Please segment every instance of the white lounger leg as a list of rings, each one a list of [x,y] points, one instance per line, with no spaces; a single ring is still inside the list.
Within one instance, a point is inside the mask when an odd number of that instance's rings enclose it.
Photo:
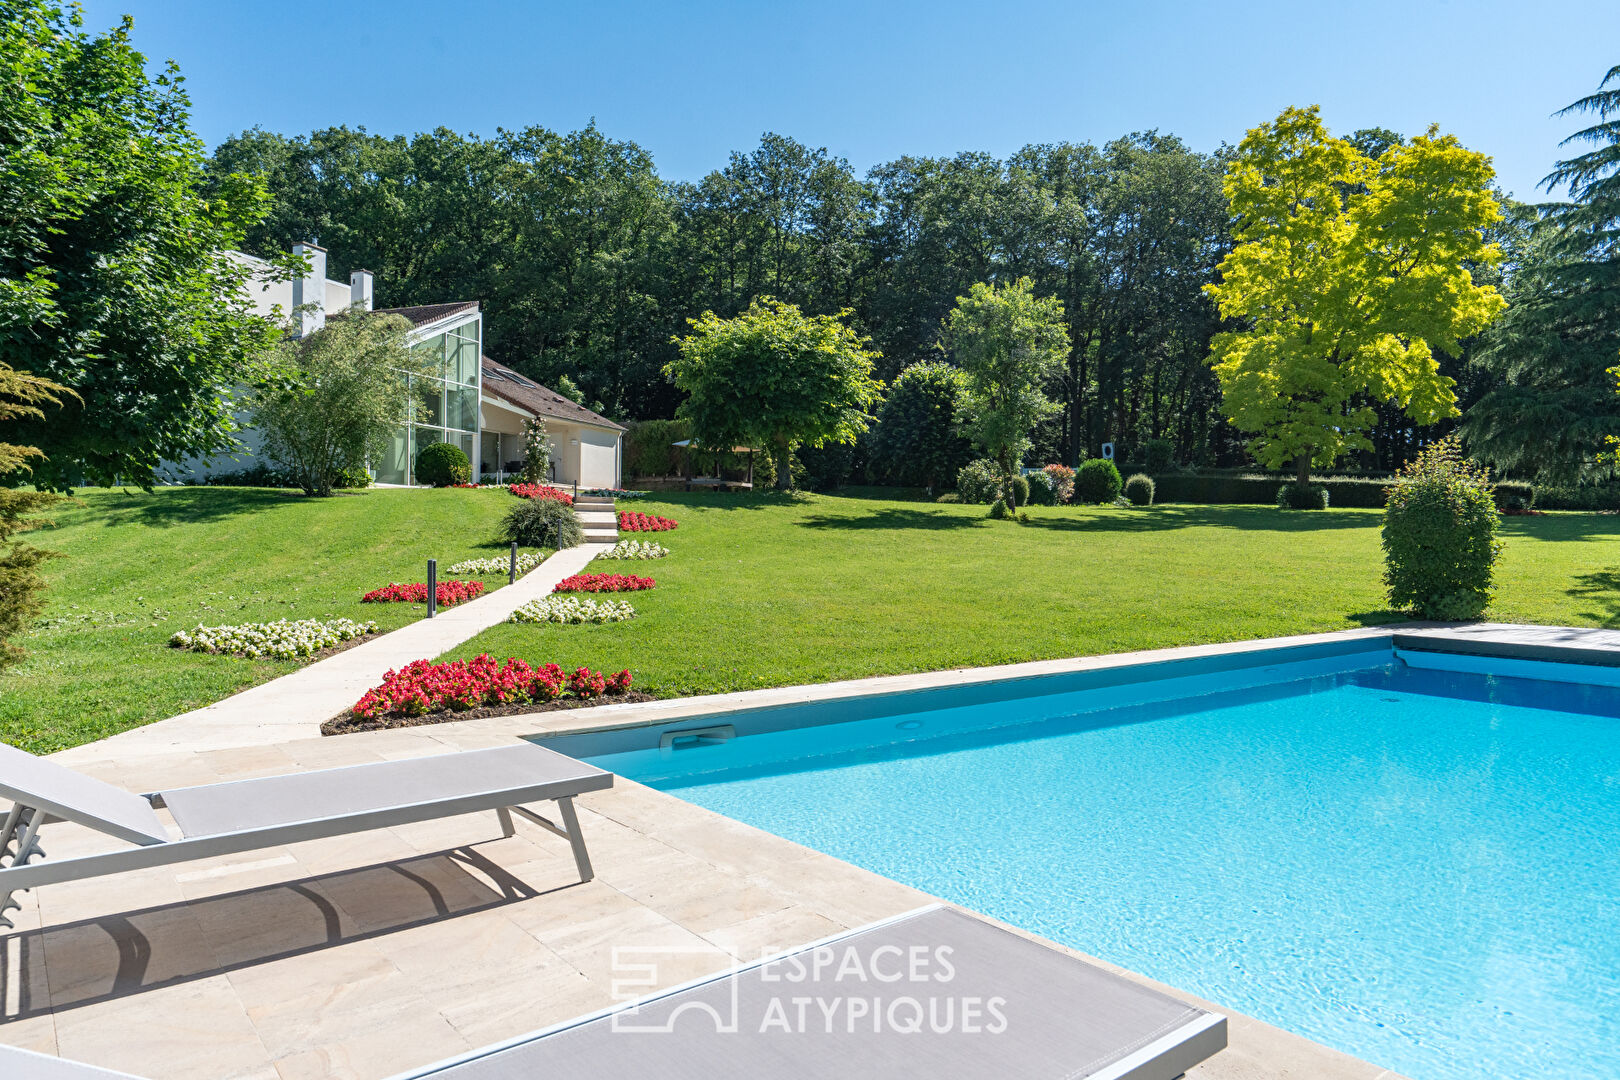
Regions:
[[[516,812],[551,832],[569,840],[582,883],[593,879],[594,875],[571,796],[556,799],[562,821],[561,826],[523,806],[513,806],[501,810],[503,828],[510,828],[510,812]],[[506,835],[513,835],[509,830]]]

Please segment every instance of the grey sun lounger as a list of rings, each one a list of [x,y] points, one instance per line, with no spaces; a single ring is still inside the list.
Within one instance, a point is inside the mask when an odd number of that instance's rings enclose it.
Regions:
[[[129,1074],[0,1044],[0,1076],[8,1080],[141,1080]]]
[[[593,874],[572,800],[576,795],[611,787],[613,774],[529,743],[496,748],[198,786],[138,796],[0,742],[0,796],[13,802],[0,830],[0,925],[11,925],[5,917],[14,892],[35,887],[487,810],[496,810],[504,836],[514,835],[514,812],[569,840],[581,879],[589,882]],[[74,822],[137,846],[54,862],[44,861],[38,831],[48,819]],[[523,806],[543,800],[557,803],[560,825]],[[167,807],[182,836],[173,840],[154,809]]]
[[[829,1080],[886,1080],[903,1075],[953,1080],[1172,1080],[1227,1046],[1226,1019],[954,909],[934,906],[852,931],[721,974],[394,1077],[398,1080],[530,1080],[536,1077],[637,1076],[674,1080],[825,1078]],[[924,957],[919,980],[908,967],[916,954]],[[868,1002],[851,1025],[858,998]],[[849,956],[867,977],[856,978]],[[920,1015],[922,1030],[909,1030]]]

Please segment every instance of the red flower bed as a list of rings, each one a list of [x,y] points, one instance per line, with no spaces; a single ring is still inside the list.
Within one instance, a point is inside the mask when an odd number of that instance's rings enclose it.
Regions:
[[[373,603],[394,602],[426,603],[427,598],[427,587],[425,583],[398,584],[391,583],[386,587],[374,590],[363,595],[360,601]],[[448,606],[475,598],[483,592],[484,586],[481,581],[449,580],[437,583],[436,594],[438,606]]]
[[[577,574],[561,580],[554,588],[554,592],[615,592],[644,590],[654,588],[655,582],[654,578],[620,574]]]
[[[571,507],[573,503],[573,498],[570,494],[549,486],[523,483],[515,483],[508,486],[509,492],[517,497],[556,501]]]
[[[635,532],[652,532],[673,530],[678,526],[676,521],[656,515],[652,515],[636,512],[621,511],[618,516],[620,530]]]
[[[502,664],[486,653],[469,660],[434,664],[422,659],[386,673],[382,684],[366,693],[351,709],[358,718],[373,719],[390,715],[418,716],[443,710],[459,711],[486,706],[550,702],[566,695],[584,699],[629,691],[632,677],[627,669],[611,676],[582,667],[569,674],[553,662],[536,667],[511,657]]]

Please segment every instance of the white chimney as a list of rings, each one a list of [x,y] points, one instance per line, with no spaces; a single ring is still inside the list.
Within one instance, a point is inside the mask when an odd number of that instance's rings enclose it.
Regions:
[[[305,261],[306,269],[301,277],[294,279],[292,301],[295,310],[311,304],[309,310],[298,310],[297,315],[300,338],[324,327],[326,315],[325,306],[325,290],[327,255],[326,250],[312,243],[300,242],[293,245],[293,253]]]
[[[358,305],[364,311],[373,311],[374,299],[374,277],[371,271],[365,270],[356,270],[351,273],[351,307]]]

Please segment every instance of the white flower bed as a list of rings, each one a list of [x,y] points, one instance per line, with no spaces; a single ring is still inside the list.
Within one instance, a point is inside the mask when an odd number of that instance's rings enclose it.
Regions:
[[[513,623],[548,623],[571,624],[602,623],[624,621],[634,617],[635,611],[628,602],[605,600],[576,596],[552,596],[531,601],[518,609],[507,620]]]
[[[450,575],[469,576],[484,576],[503,575],[509,572],[510,554],[497,557],[478,559],[470,559],[450,566],[446,572]],[[517,572],[520,577],[539,566],[543,559],[540,554],[532,552],[519,552],[517,559]]]
[[[670,550],[654,542],[635,540],[621,540],[608,552],[597,557],[612,559],[652,559],[666,557]]]
[[[177,632],[168,640],[171,647],[214,653],[229,653],[251,658],[293,659],[310,656],[319,651],[347,640],[377,632],[378,624],[373,621],[360,623],[345,619],[286,621],[208,627],[200,624],[194,630]]]

